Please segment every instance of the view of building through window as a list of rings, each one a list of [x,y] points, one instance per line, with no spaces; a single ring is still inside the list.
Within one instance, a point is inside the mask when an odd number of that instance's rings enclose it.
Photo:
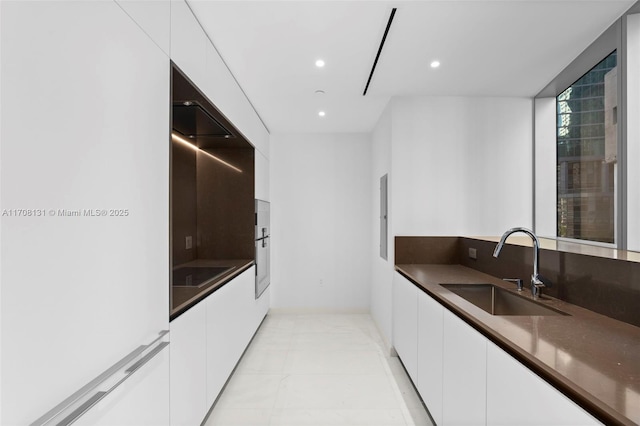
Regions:
[[[615,163],[617,158],[617,58],[615,51],[557,96],[557,236],[562,237],[608,243],[615,243]]]

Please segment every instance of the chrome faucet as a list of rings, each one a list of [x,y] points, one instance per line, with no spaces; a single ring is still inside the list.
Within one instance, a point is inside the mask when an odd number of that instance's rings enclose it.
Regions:
[[[534,255],[533,262],[533,273],[531,277],[531,292],[533,297],[536,298],[542,296],[542,287],[550,287],[551,283],[539,274],[539,250],[540,244],[536,235],[529,229],[521,227],[516,227],[508,230],[503,234],[493,253],[493,257],[497,258],[507,238],[512,234],[518,232],[524,233],[531,237],[533,241],[533,251]]]

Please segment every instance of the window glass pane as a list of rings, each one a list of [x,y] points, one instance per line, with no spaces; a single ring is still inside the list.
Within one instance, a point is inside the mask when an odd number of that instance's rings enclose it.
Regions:
[[[614,166],[616,159],[617,131],[617,57],[615,51],[557,96],[557,235],[562,237],[609,243],[615,243],[615,209]]]

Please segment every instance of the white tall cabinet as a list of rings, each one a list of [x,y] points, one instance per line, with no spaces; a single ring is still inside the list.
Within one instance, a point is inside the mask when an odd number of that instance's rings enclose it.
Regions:
[[[169,199],[170,63],[172,59],[263,154],[257,161],[261,175],[259,194],[268,199],[268,132],[184,0],[4,1],[0,2],[0,237],[0,348],[0,424],[22,425],[32,422],[136,349],[155,339],[161,331],[169,329]],[[172,341],[79,420],[80,424],[169,424],[170,353],[175,359],[185,356],[181,343],[206,349],[206,341],[197,341],[198,327],[183,336],[179,330],[187,328],[186,319],[171,325],[177,336],[165,335],[164,341]],[[255,329],[268,309],[268,292],[257,301],[247,297],[245,330]],[[206,315],[199,324],[206,327]],[[203,304],[201,315],[209,312]]]
[[[0,168],[1,239],[1,378],[0,423],[10,425],[29,424],[138,347],[168,328],[168,268],[169,56],[115,1],[1,1],[0,6],[1,149]],[[166,401],[169,383],[168,363],[151,362],[126,380],[134,381],[152,371],[155,385],[146,400]],[[166,15],[149,16],[148,25],[167,26]]]

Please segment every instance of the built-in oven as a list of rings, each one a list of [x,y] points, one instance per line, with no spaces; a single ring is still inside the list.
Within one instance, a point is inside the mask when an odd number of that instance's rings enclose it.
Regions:
[[[255,236],[255,254],[256,270],[255,293],[255,299],[259,298],[264,291],[270,284],[270,218],[270,206],[268,202],[260,200],[255,200],[255,221],[256,225]]]

